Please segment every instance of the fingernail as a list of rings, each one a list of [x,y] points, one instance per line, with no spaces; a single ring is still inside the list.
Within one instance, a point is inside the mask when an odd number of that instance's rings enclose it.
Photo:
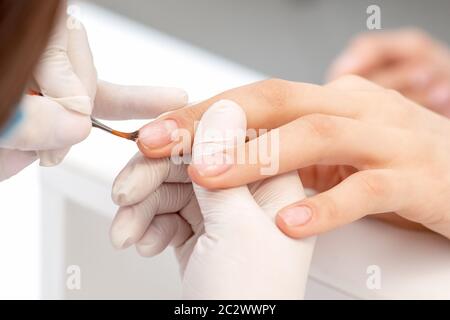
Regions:
[[[176,121],[172,120],[157,120],[150,123],[139,130],[139,141],[145,146],[151,148],[158,148],[166,145],[172,142],[172,135],[174,131],[178,129]]]
[[[221,153],[217,153],[210,155],[203,155],[201,159],[196,161],[192,165],[197,171],[200,175],[206,177],[210,177],[217,176],[225,172],[231,168],[232,164],[231,158],[227,154]]]
[[[431,90],[428,97],[429,103],[433,105],[433,106],[442,107],[448,105],[450,102],[450,87],[446,85],[441,85],[437,86]]]
[[[280,218],[284,221],[286,225],[291,227],[304,225],[305,224],[310,220],[312,216],[312,212],[311,209],[305,206],[301,206],[297,207],[294,207],[287,209],[283,211],[279,214]]]

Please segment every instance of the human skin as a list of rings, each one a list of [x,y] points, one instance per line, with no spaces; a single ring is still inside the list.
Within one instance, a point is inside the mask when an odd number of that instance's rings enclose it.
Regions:
[[[167,114],[141,129],[140,149],[147,157],[166,157],[177,142],[168,142],[167,137],[171,133],[160,128],[172,129],[176,126],[193,132],[194,123],[213,102],[222,99],[233,100],[245,109],[249,128],[279,129],[279,174],[297,169],[305,186],[317,190],[318,194],[280,210],[276,220],[280,229],[291,237],[303,238],[330,230],[368,215],[391,212],[450,238],[450,204],[447,200],[450,196],[450,121],[404,97],[396,91],[386,89],[356,76],[346,76],[323,86],[273,79],[230,90],[202,103]],[[261,174],[262,163],[250,164],[222,164],[210,170],[192,165],[188,168],[193,182],[210,189],[227,188],[250,183],[266,177]],[[245,152],[251,150],[260,139],[266,138],[269,133],[246,143]],[[171,126],[163,125],[168,120]],[[149,136],[151,144],[146,144]]]
[[[450,52],[446,45],[432,38],[421,30],[411,28],[389,31],[364,33],[355,37],[343,52],[334,62],[329,70],[328,79],[332,80],[347,74],[359,75],[376,83],[386,88],[394,89],[418,103],[450,118]]]

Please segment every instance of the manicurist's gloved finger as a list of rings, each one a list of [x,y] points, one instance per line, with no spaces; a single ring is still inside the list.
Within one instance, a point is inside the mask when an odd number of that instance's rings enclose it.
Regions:
[[[194,189],[203,218],[205,233],[199,237],[184,273],[184,297],[191,299],[228,299],[232,298],[245,299],[299,299],[303,296],[314,239],[300,241],[291,239],[282,234],[274,223],[274,215],[283,206],[293,200],[297,201],[305,197],[296,172],[275,177],[255,184],[250,189],[246,185],[227,189],[213,190],[207,189],[194,183]],[[220,100],[214,104],[204,113],[196,130],[192,156],[196,165],[204,165],[210,161],[220,166],[220,161],[227,161],[223,151],[245,143],[246,130],[246,117],[243,109],[231,100]]]
[[[85,115],[90,115],[92,111],[92,101],[86,86],[76,73],[73,65],[68,53],[69,45],[69,31],[67,19],[69,19],[65,13],[61,12],[50,37],[48,44],[41,56],[34,73],[34,78],[40,91],[43,95],[53,99],[68,109],[78,112]],[[93,68],[93,62],[90,52],[85,52],[82,57],[75,60],[81,62],[77,67],[77,71],[83,74],[89,74]],[[83,67],[90,70],[81,71]],[[78,52],[76,56],[81,55]],[[76,100],[71,98],[76,97]]]
[[[289,204],[305,199],[305,194],[302,183],[297,172],[293,171],[258,181],[249,185],[249,189],[255,200],[264,212],[274,221],[278,211],[285,207],[287,202]],[[291,186],[288,188],[285,186]]]
[[[220,100],[211,106],[202,117],[195,134],[195,139],[193,145],[193,150],[192,161],[196,166],[201,168],[206,167],[218,168],[229,165],[236,160],[231,157],[225,156],[224,151],[244,143],[246,134],[246,118],[243,109],[231,100]],[[208,190],[195,184],[194,187],[198,202],[205,219],[218,219],[218,221],[225,219],[240,219],[253,210],[240,210],[240,217],[232,217],[233,213],[238,211],[229,210],[229,216],[223,217],[213,214],[211,218],[208,214],[216,212],[213,206],[220,206],[221,201],[231,207],[234,202],[238,206],[257,206],[251,194],[246,186],[225,190],[216,191]],[[204,222],[208,225],[208,220]]]
[[[97,117],[103,119],[117,120],[136,119],[147,119],[154,118],[165,112],[181,108],[188,103],[188,95],[184,90],[176,88],[164,87],[142,86],[126,86],[113,84],[105,81],[99,81],[93,114]]]
[[[67,109],[85,115],[87,119],[92,112],[92,102],[94,101],[97,87],[97,75],[88,41],[86,32],[82,24],[74,18],[62,13],[59,18],[54,29],[48,45],[41,58],[34,74],[34,78],[39,92],[48,98],[53,100]],[[70,150],[70,144],[64,148],[53,150],[42,150],[38,151],[41,166],[54,166],[60,163]]]
[[[119,249],[123,249],[139,241],[142,237],[152,221],[155,215],[169,213],[177,212],[187,205],[193,196],[192,185],[184,183],[168,183],[160,186],[143,201],[133,205],[129,206],[120,207],[111,226],[110,235],[113,246]]]
[[[112,198],[115,203],[120,206],[129,206],[141,202],[146,198],[165,182],[174,182],[183,183],[191,181],[186,171],[186,165],[176,165],[170,158],[152,159],[144,157],[141,153],[137,153],[122,170],[116,178],[113,185],[112,192]]]
[[[0,139],[0,147],[28,151],[56,149],[75,144],[85,139],[91,130],[91,125],[90,118],[72,110],[68,110],[56,102],[45,97],[25,95],[22,100],[21,107],[22,115],[22,119],[12,133],[5,137]]]
[[[83,24],[75,18],[68,16],[67,19],[71,19],[68,30],[68,39],[67,54],[72,66],[74,72],[84,86],[87,94],[90,98],[92,103],[96,97],[98,79],[93,57],[89,43],[88,36]]]
[[[170,245],[177,247],[184,243],[192,234],[192,230],[189,224],[178,214],[172,213],[174,214],[163,214],[155,217],[143,236],[136,245],[136,248],[139,254],[146,257],[154,256],[160,253]]]

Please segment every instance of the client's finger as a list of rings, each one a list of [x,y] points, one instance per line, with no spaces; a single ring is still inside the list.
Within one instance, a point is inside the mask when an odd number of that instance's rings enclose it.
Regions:
[[[301,116],[318,113],[354,118],[363,115],[363,111],[369,111],[373,109],[380,113],[380,103],[374,99],[369,101],[364,94],[354,93],[350,95],[342,90],[337,90],[330,86],[322,87],[316,85],[279,80],[267,80],[227,91],[201,103],[171,112],[145,126],[140,130],[138,144],[141,150],[146,156],[155,158],[169,156],[174,146],[179,143],[181,137],[192,137],[196,125],[208,107],[221,100],[230,100],[243,107],[248,121],[248,128],[255,129],[270,129],[278,127]],[[361,84],[354,78],[355,86],[359,88]]]
[[[419,65],[416,63],[404,63],[380,69],[373,72],[368,76],[369,79],[382,86],[389,89],[394,89],[403,92],[408,89],[424,90],[438,74],[437,70],[431,70],[430,66]]]
[[[354,39],[347,49],[338,57],[332,65],[328,73],[328,79],[334,79],[345,74],[351,74],[366,75],[391,63],[402,60],[408,57],[412,57],[416,55],[420,55],[420,52],[426,50],[429,43],[423,33],[414,29],[403,29],[396,31],[369,33],[363,34]]]
[[[411,197],[408,179],[401,177],[392,170],[386,169],[361,171],[350,176],[332,189],[301,201],[279,211],[276,220],[277,224],[282,231],[293,238],[302,238],[307,237],[331,230],[371,214],[396,211],[404,208],[407,198]]]
[[[352,119],[323,115],[309,115],[301,118],[248,142],[243,150],[239,148],[227,151],[227,157],[235,159],[234,163],[226,163],[209,167],[193,164],[188,168],[188,172],[194,182],[207,188],[225,188],[247,184],[267,177],[314,165],[349,165],[361,169],[377,166],[392,158],[392,154],[400,152],[397,146],[407,142],[399,130],[395,129],[384,129]]]

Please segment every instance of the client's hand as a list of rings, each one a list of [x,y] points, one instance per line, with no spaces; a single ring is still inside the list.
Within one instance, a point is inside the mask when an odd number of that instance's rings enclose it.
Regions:
[[[450,120],[445,118],[410,101],[397,92],[385,89],[373,83],[355,76],[346,76],[323,86],[277,80],[269,80],[230,90],[202,103],[167,114],[140,129],[145,134],[139,142],[142,150],[148,157],[159,157],[169,154],[179,141],[159,140],[160,145],[146,144],[145,135],[149,135],[166,122],[176,123],[180,131],[193,132],[194,125],[206,108],[205,103],[220,99],[231,99],[241,105],[246,112],[249,128],[264,128],[272,130],[248,142],[244,149],[246,164],[213,166],[189,166],[189,174],[194,182],[209,189],[218,189],[245,185],[266,177],[270,174],[278,174],[298,169],[305,186],[313,188],[320,193],[283,210],[277,217],[277,223],[282,230],[292,237],[306,237],[328,231],[368,215],[393,212],[404,218],[450,238],[450,206],[448,202],[450,179]],[[271,155],[263,157],[259,155],[251,162],[253,149],[266,141],[275,142]],[[269,172],[265,168],[274,169]]]
[[[357,74],[388,88],[397,90],[409,98],[445,116],[450,117],[450,51],[444,44],[437,41],[422,31],[414,29],[402,29],[402,30],[379,32],[371,32],[360,35],[353,40],[341,55],[333,64],[329,72],[329,79],[335,79],[346,74]]]
[[[145,256],[154,256],[170,245],[175,246],[183,279],[183,294],[185,298],[234,299],[275,299],[282,298],[293,299],[302,298],[314,242],[313,238],[300,241],[291,239],[282,234],[274,223],[275,214],[281,208],[304,197],[302,186],[297,173],[288,173],[246,186],[215,191],[211,191],[189,183],[184,165],[176,165],[169,159],[148,159],[138,155],[129,163],[116,179],[113,189],[113,200],[121,206],[112,226],[111,235],[113,244],[120,249],[135,244],[139,253]],[[243,145],[246,126],[245,114],[239,106],[230,101],[219,101],[204,114],[195,135],[193,154],[193,161],[199,164],[211,160],[209,155],[233,147],[236,142]]]

